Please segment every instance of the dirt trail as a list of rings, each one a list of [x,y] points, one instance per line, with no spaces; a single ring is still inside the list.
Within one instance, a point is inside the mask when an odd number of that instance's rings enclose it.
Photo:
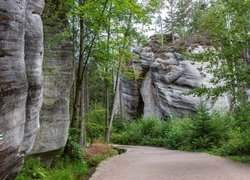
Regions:
[[[98,166],[97,170],[89,180],[250,180],[250,165],[238,163],[225,159],[225,158],[213,156],[205,153],[193,153],[169,150],[161,148],[126,146],[119,146],[128,150],[127,152],[118,156],[113,157],[103,162]]]

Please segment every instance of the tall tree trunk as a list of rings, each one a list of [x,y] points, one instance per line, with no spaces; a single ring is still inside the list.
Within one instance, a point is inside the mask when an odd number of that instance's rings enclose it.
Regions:
[[[109,124],[107,127],[106,132],[107,130],[106,143],[109,144],[110,140],[111,130],[114,118],[115,113],[116,111],[118,98],[119,96],[119,90],[120,82],[121,66],[121,61],[120,59],[118,66],[115,85],[115,91],[114,91],[115,93],[113,101],[112,109],[110,117]]]
[[[110,94],[109,90],[110,86],[109,87],[108,77],[106,77],[105,81],[104,79],[105,87],[105,107],[106,111],[105,120],[105,140],[108,144],[109,140],[109,136],[110,132],[109,128],[110,122],[110,116],[109,105],[110,107],[109,98],[109,94]],[[110,53],[110,40],[111,32],[110,28],[111,20],[110,18],[108,19],[109,23],[107,27],[107,49],[106,49],[108,56]],[[108,69],[109,71],[108,67],[104,70],[106,71],[106,76],[108,73]],[[109,9],[109,14],[112,6],[112,4],[111,3]],[[109,59],[109,56],[108,57]]]
[[[84,66],[84,28],[84,21],[82,16],[78,17],[80,18],[80,48],[79,61],[77,74],[76,78],[76,84],[75,97],[73,107],[73,111],[71,124],[71,128],[75,128],[78,129],[79,127],[79,119],[81,106],[82,86]],[[82,5],[84,1],[80,0],[79,1],[79,5]]]
[[[99,32],[100,28],[95,32],[94,36],[91,41],[88,50],[86,57],[85,56],[84,54],[86,49],[85,50],[84,41],[84,21],[83,16],[79,16],[80,22],[80,49],[79,60],[77,76],[76,85],[75,99],[74,101],[72,119],[71,124],[71,128],[73,128],[77,130],[79,127],[79,121],[81,102],[82,84],[84,80],[84,73],[86,69],[90,56],[94,43]],[[102,17],[105,11],[107,6],[108,0],[106,0],[100,18],[99,26],[101,26]],[[83,5],[85,2],[85,0],[79,0],[79,6]],[[77,133],[78,137],[80,137],[80,135],[81,134]]]
[[[105,80],[105,107],[106,111],[105,116],[105,140],[108,144],[109,140],[108,142],[109,132],[109,123],[110,125],[109,119],[110,121],[109,117],[110,113],[109,108],[109,89],[107,80]]]
[[[109,122],[109,127],[108,125],[107,132],[106,143],[109,144],[110,140],[111,130],[114,118],[115,113],[117,108],[117,101],[119,101],[118,96],[119,98],[120,83],[121,67],[122,59],[119,59],[118,62],[118,64],[116,78],[115,87],[114,91],[115,93],[113,101],[112,109]],[[126,40],[128,38],[130,29],[131,29],[132,18],[133,14],[130,14],[128,21],[128,25],[125,33],[124,34],[124,40]],[[121,47],[120,47],[118,51],[121,52],[122,50],[127,48],[127,44],[126,43]]]
[[[79,127],[81,134],[80,139],[80,143],[81,147],[86,147],[86,134],[85,119],[85,111],[86,113],[85,106],[85,83],[82,83],[81,101],[80,114],[80,122]]]

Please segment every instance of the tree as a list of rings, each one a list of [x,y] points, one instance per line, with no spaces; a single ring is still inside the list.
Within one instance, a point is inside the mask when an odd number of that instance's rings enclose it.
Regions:
[[[94,73],[102,79],[105,91],[106,121],[107,132],[113,117],[113,116],[109,108],[115,105],[114,100],[118,84],[116,80],[114,83],[113,75],[116,74],[118,81],[126,60],[131,57],[130,47],[132,46],[133,40],[137,39],[138,35],[133,28],[132,24],[137,23],[149,23],[148,13],[153,9],[152,7],[158,4],[156,0],[151,0],[148,2],[148,6],[142,6],[135,0],[128,0],[124,1],[120,0],[103,0],[99,1],[81,0],[77,1],[67,0],[66,3],[71,9],[70,18],[70,22],[75,24],[73,29],[77,33],[73,33],[75,40],[76,48],[75,52],[78,56],[76,61],[77,71],[76,76],[75,91],[71,124],[71,129],[74,129],[74,136],[78,137],[75,139],[81,139],[79,130],[83,127],[84,112],[83,108],[85,99],[83,90],[84,84],[84,74],[89,75],[86,71],[89,67],[94,68]],[[114,85],[114,92],[112,89],[112,84]]]
[[[93,60],[96,60],[98,68],[97,68],[103,76],[104,85],[105,93],[105,106],[106,110],[105,127],[105,137],[107,144],[109,141],[110,133],[114,117],[116,110],[116,103],[118,96],[119,92],[119,88],[120,76],[127,70],[126,64],[129,59],[133,57],[130,50],[134,42],[139,40],[140,36],[133,27],[133,23],[145,23],[149,22],[149,18],[147,17],[148,9],[141,6],[135,1],[123,1],[113,0],[115,1],[110,1],[107,9],[107,13],[106,24],[104,24],[103,29],[101,34],[98,38],[94,47],[93,55]]]
[[[175,0],[167,0],[166,7],[168,10],[168,15],[165,20],[165,29],[166,31],[170,31],[172,34],[172,39],[173,43],[175,41],[174,34],[176,33],[177,23],[177,1]]]
[[[191,30],[190,24],[192,21],[192,9],[194,5],[193,0],[179,0],[177,3],[176,22],[177,20],[177,33],[182,36],[184,36],[188,33],[190,33],[190,28]]]
[[[246,101],[246,95],[245,91],[250,84],[249,76],[250,68],[244,60],[243,56],[244,50],[249,49],[250,35],[249,36],[250,28],[250,24],[249,20],[250,16],[250,1],[246,0],[217,0],[210,8],[208,11],[204,11],[199,20],[200,28],[203,33],[209,34],[212,44],[215,49],[199,54],[192,56],[197,60],[209,62],[206,70],[214,75],[211,82],[216,86],[212,88],[206,87],[202,87],[195,90],[196,95],[207,95],[215,100],[224,93],[229,93],[231,100],[231,112],[234,112],[236,106],[242,102]]]
[[[166,3],[167,12],[167,16],[165,20],[165,30],[172,33],[172,38],[174,43],[174,34],[176,33],[183,37],[184,36],[188,33],[189,33],[191,28],[190,25],[192,21],[192,10],[194,5],[193,0],[167,0]]]

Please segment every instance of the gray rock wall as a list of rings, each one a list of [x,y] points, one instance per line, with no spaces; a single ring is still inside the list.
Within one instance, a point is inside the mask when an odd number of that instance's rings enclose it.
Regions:
[[[44,0],[20,0],[12,1],[0,0],[0,135],[4,135],[0,141],[0,179],[13,178],[21,168],[25,155],[31,151],[39,126],[39,115],[42,99],[42,83],[43,79],[42,74],[43,44],[43,38],[42,21],[40,17],[44,6]]]
[[[52,49],[45,49],[48,54],[44,59],[43,69],[44,71],[44,99],[42,108],[41,112],[40,125],[41,126],[38,135],[37,135],[35,144],[32,151],[32,154],[36,154],[41,156],[41,159],[44,164],[49,166],[53,159],[58,155],[60,155],[61,150],[63,149],[67,141],[69,125],[70,121],[69,112],[69,101],[70,89],[72,85],[73,81],[73,74],[74,70],[73,65],[73,46],[70,42],[64,41],[59,46]]]
[[[141,81],[136,80],[132,81],[125,80],[121,81],[121,105],[124,112],[122,113],[125,119],[131,120],[139,117],[140,113],[146,116],[155,116],[159,118],[170,117],[175,114],[181,116],[188,114],[194,115],[197,104],[204,100],[204,98],[195,97],[192,95],[184,95],[184,93],[191,89],[204,85],[207,86],[213,86],[209,82],[211,78],[211,74],[208,74],[203,71],[205,64],[191,62],[182,58],[180,54],[170,51],[165,51],[155,52],[151,47],[147,47],[143,48],[136,48],[134,51],[134,55],[139,57],[141,61],[134,61],[133,66],[141,68]],[[215,104],[213,104],[207,100],[207,104],[210,109],[228,109],[229,105],[227,96],[220,97]],[[144,108],[142,112],[140,112],[140,108]],[[142,98],[142,102],[139,101],[140,97]]]

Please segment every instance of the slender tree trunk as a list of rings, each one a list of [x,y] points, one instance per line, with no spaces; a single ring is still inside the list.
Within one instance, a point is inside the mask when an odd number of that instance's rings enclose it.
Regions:
[[[80,124],[79,128],[81,133],[80,141],[80,145],[83,147],[86,147],[86,134],[85,119],[85,111],[86,113],[85,106],[85,83],[82,83],[81,101],[80,116]]]
[[[123,60],[119,59],[118,64],[116,78],[115,87],[114,91],[115,93],[113,101],[112,109],[109,122],[109,127],[108,125],[107,132],[106,143],[109,144],[110,140],[111,130],[114,118],[115,112],[117,108],[117,103],[119,95],[120,78],[121,72],[121,61]],[[131,29],[132,17],[134,15],[130,14],[128,22],[128,25],[125,33],[124,34],[124,40],[126,40],[129,35],[129,30]],[[127,44],[124,44],[120,49],[119,47],[119,52],[127,47]]]
[[[108,83],[109,82],[105,81],[105,107],[106,111],[105,118],[105,140],[108,144],[109,129],[109,127],[110,121],[109,123],[110,118],[109,117],[110,113],[109,108],[109,90]]]
[[[109,87],[108,77],[106,77],[105,81],[104,79],[105,87],[105,107],[106,111],[105,120],[105,140],[108,144],[109,142],[109,136],[110,132],[109,128],[110,120],[110,114],[109,105],[110,107],[109,96],[110,92],[109,91],[110,85]],[[111,33],[110,28],[111,20],[109,17],[109,23],[107,27],[107,49],[106,49],[108,56],[110,53],[110,39]],[[106,74],[108,74],[108,68],[106,68]],[[111,9],[112,8],[109,8],[109,14]],[[112,7],[112,4],[110,4],[110,7]],[[109,56],[108,57],[109,59]]]
[[[115,84],[115,93],[113,101],[112,109],[110,117],[109,124],[107,127],[107,131],[106,142],[108,145],[110,141],[111,130],[114,118],[115,113],[117,106],[117,102],[119,94],[120,79],[121,69],[121,61],[119,61],[117,72],[117,76]]]
[[[122,107],[122,102],[123,104],[122,98],[121,87],[121,83],[119,83],[119,104],[120,108],[119,106],[120,110],[120,115],[123,120],[124,118]]]
[[[80,23],[79,21],[80,27],[80,46],[79,61],[77,74],[76,78],[76,84],[75,97],[73,107],[73,111],[71,124],[71,128],[75,128],[78,129],[80,125],[79,124],[79,119],[81,106],[81,102],[82,86],[83,81],[84,61],[84,39],[84,21],[81,15],[80,18]],[[82,5],[84,1],[80,0],[79,1],[79,5]],[[78,135],[80,134],[78,133],[77,133]]]

